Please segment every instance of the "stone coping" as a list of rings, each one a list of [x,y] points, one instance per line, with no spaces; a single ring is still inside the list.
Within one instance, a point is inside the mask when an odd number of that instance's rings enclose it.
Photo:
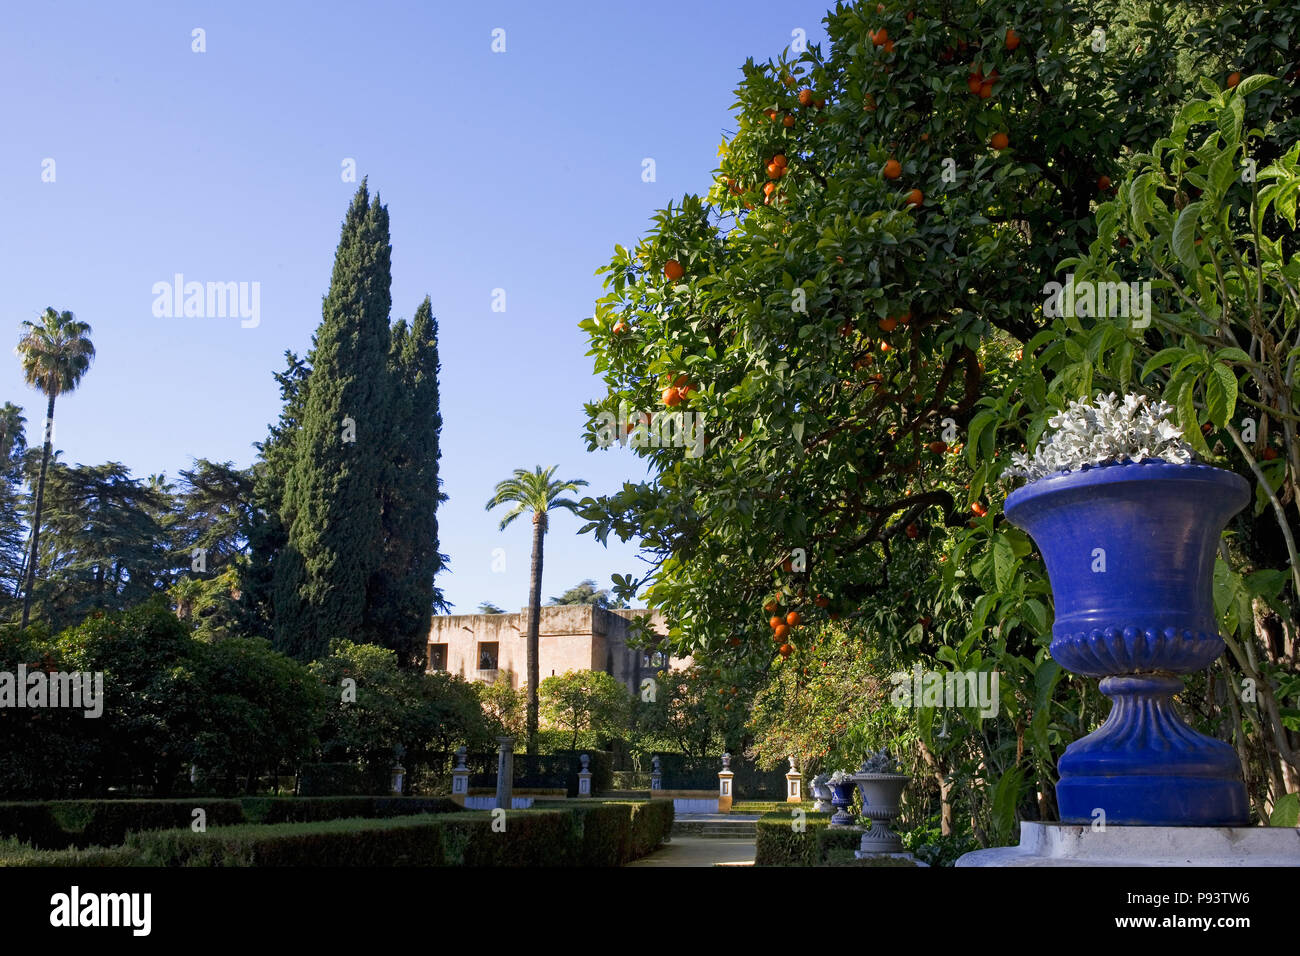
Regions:
[[[956,867],[1044,866],[1155,866],[1160,867],[1215,866],[1219,867],[1300,866],[1300,828],[1280,827],[1159,827],[1111,826],[1095,830],[1090,826],[1052,823],[1022,822],[1020,845],[980,850],[965,854],[956,863]]]

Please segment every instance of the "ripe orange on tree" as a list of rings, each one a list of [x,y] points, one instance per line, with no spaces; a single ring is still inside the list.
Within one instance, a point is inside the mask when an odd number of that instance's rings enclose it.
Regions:
[[[771,195],[776,189],[776,184],[773,182],[768,182],[764,187],[763,191],[765,195],[770,199]]]
[[[898,326],[898,320],[890,315],[885,318],[880,320],[878,324],[882,331],[888,333],[893,331]]]
[[[779,607],[779,603],[774,599],[771,599],[764,604],[764,610],[770,614],[775,614]]]
[[[1009,144],[1009,139],[1006,133],[998,132],[991,137],[990,142],[991,147],[996,150],[1001,150],[1006,149]]]
[[[774,615],[769,621],[770,626],[775,630],[783,625],[783,620],[780,616]]]
[[[775,109],[770,108],[764,111],[769,120],[771,121],[775,120],[777,113]]]
[[[774,155],[771,162],[784,170],[788,166],[788,161],[786,157],[783,153],[779,153]]]
[[[900,323],[905,326],[910,324],[912,316],[911,312],[907,310],[899,319]]]
[[[788,658],[793,653],[794,649],[791,644],[785,643],[779,649],[779,653],[784,658]]]
[[[880,29],[870,34],[874,46],[880,47],[885,45],[890,42],[890,38],[886,28],[882,27]]]
[[[786,623],[791,627],[796,626],[801,622],[801,615],[796,611],[790,611],[786,617]]]
[[[773,180],[778,179],[784,174],[784,168],[781,166],[773,162],[768,164],[766,167],[768,177]]]
[[[1239,71],[1234,71],[1227,77],[1227,88],[1235,88],[1240,83],[1242,76]]]
[[[1103,174],[1097,178],[1097,187],[1099,191],[1104,192],[1110,188],[1111,182],[1109,176]]]
[[[793,115],[788,113],[783,116],[782,121],[783,126],[789,128],[795,126],[795,119]]]
[[[681,400],[680,391],[676,388],[671,386],[664,389],[661,396],[664,406],[673,407],[679,404]]]
[[[928,447],[930,451],[936,454],[941,454],[947,451],[948,446],[946,442],[941,440],[937,440],[929,443]]]
[[[626,323],[621,319],[613,326],[613,332],[616,334],[622,334],[627,328]]]
[[[901,164],[895,159],[891,158],[886,161],[882,168],[882,177],[892,180],[900,177],[902,171]]]
[[[675,281],[681,278],[684,274],[684,269],[680,263],[674,259],[669,259],[664,266],[664,276],[671,281]]]
[[[986,515],[988,510],[986,506],[982,502],[976,501],[971,506],[971,511],[977,516],[982,517]]]
[[[797,98],[800,105],[806,107],[812,105],[814,99],[811,89],[805,88],[799,91]]]
[[[783,624],[779,624],[774,631],[775,637],[780,640],[784,640],[789,632],[789,628]]]
[[[1015,50],[1020,44],[1020,37],[1013,28],[1008,28],[1005,35],[1005,48],[1009,51]]]
[[[993,93],[993,84],[991,80],[985,80],[979,87],[978,94],[981,99],[988,99],[992,97]]]
[[[909,191],[907,201],[908,205],[915,206],[919,206],[923,204],[924,200],[924,193],[918,188],[914,188]]]
[[[818,594],[815,599],[814,603],[819,608],[826,608],[830,602],[828,598],[823,595]]]

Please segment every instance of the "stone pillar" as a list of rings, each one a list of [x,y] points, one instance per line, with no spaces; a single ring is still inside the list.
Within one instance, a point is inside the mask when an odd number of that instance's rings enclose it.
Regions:
[[[662,775],[660,758],[657,755],[652,758],[652,766],[651,783],[650,788],[652,792],[662,790]]]
[[[395,795],[399,796],[403,793],[404,785],[405,769],[399,761],[393,767],[391,773],[391,792]]]
[[[513,768],[513,751],[514,737],[505,736],[497,738],[499,749],[497,777],[497,787],[495,807],[501,809],[512,810]]]
[[[787,803],[802,803],[802,774],[795,769],[795,756],[788,757],[789,769],[785,776],[787,783]]]
[[[730,769],[731,754],[725,752],[722,756],[723,769],[718,773],[719,783],[718,813],[730,813],[733,801],[733,792],[732,785],[734,774]]]
[[[592,795],[591,785],[592,773],[589,769],[590,756],[586,754],[581,754],[580,759],[582,768],[578,775],[578,797],[590,798]]]
[[[458,762],[452,773],[451,799],[462,806],[465,805],[468,789],[469,770],[466,763],[467,751],[465,746],[460,746],[456,752]]]

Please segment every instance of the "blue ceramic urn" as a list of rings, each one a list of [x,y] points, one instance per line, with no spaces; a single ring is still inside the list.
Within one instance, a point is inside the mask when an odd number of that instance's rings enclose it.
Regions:
[[[1179,675],[1206,668],[1225,650],[1214,616],[1212,580],[1216,551],[1223,527],[1250,501],[1250,485],[1236,474],[1207,466],[1150,460],[1092,467],[1037,479],[1007,496],[1006,519],[1029,533],[1043,555],[1053,591],[1056,612],[1050,653],[1065,669],[1101,679],[1100,689],[1114,704],[1101,728],[1070,745],[1059,761],[1058,806],[1063,823],[1161,826],[1235,826],[1248,824],[1249,808],[1238,757],[1230,745],[1192,730],[1177,713],[1172,697],[1184,689]]]

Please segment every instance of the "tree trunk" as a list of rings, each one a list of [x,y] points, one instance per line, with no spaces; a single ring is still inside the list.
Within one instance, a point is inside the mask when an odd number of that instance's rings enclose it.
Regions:
[[[538,751],[538,713],[540,604],[543,561],[543,540],[546,528],[546,513],[534,514],[533,521],[534,526],[533,535],[527,646],[528,697],[527,706],[527,754],[536,755]]]
[[[31,543],[28,563],[20,630],[28,625],[37,561],[39,534],[48,465],[52,449],[52,426],[55,402],[57,393],[51,390],[48,400],[42,459],[37,488],[37,493],[32,525]]]

